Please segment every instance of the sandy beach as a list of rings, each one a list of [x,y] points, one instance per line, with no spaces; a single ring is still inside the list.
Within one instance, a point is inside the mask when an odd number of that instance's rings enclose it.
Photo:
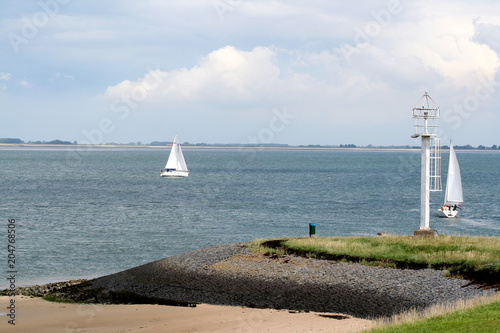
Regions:
[[[359,332],[372,326],[373,322],[369,320],[353,318],[345,315],[321,313],[290,312],[286,310],[254,309],[241,307],[221,306],[201,304],[195,307],[183,307],[152,305],[112,305],[90,304],[74,304],[49,302],[39,298],[33,298],[22,296],[15,296],[16,311],[15,326],[8,323],[9,318],[6,314],[10,298],[3,295],[0,299],[0,332],[98,332],[102,333],[121,332],[141,332],[145,333],[154,332]]]

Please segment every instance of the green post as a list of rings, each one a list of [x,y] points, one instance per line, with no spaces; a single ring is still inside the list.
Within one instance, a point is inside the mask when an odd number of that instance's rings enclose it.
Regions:
[[[310,237],[315,236],[316,230],[316,224],[312,223],[309,223],[309,235]]]

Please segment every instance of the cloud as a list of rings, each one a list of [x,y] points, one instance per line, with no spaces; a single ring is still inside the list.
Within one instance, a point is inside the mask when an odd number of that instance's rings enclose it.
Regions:
[[[420,81],[430,83],[428,77],[436,88],[451,89],[461,89],[466,88],[469,92],[477,83],[470,78],[477,77],[492,79],[500,64],[498,55],[487,46],[478,42],[474,38],[477,29],[472,14],[463,11],[460,15],[427,15],[406,17],[399,20],[397,16],[385,27],[381,27],[379,34],[362,38],[359,30],[364,31],[363,27],[369,27],[368,22],[358,30],[358,34],[352,33],[360,40],[367,41],[366,44],[356,44],[354,37],[351,45],[357,46],[356,51],[350,53],[351,68],[356,68],[369,77],[382,79],[388,75],[394,78],[400,77],[398,81],[415,82]],[[418,13],[421,9],[410,7],[408,3],[404,8],[405,12],[412,11]]]
[[[12,75],[10,73],[6,72],[7,73],[3,72],[0,72],[0,80],[6,80],[6,81],[10,79]]]
[[[52,78],[59,79],[73,80],[75,79],[73,75],[65,74],[64,73],[62,74],[58,72],[52,76],[54,77]]]
[[[500,55],[500,24],[488,23],[482,23],[479,18],[475,23],[475,33],[473,37],[473,40],[479,43],[486,45],[498,54]]]
[[[275,61],[275,51],[270,47],[256,47],[250,51],[244,51],[231,46],[226,46],[210,53],[201,60],[198,65],[188,68],[181,68],[166,72],[157,69],[148,71],[144,77],[135,81],[125,80],[113,86],[108,87],[103,96],[107,98],[118,98],[125,95],[138,95],[140,91],[144,91],[150,99],[157,98],[179,101],[221,101],[225,102],[248,101],[269,97],[282,90],[284,85],[299,80],[295,74],[287,78],[282,78],[280,70]]]
[[[31,88],[32,86],[28,81],[24,80],[19,80],[18,82],[19,86],[26,88]]]

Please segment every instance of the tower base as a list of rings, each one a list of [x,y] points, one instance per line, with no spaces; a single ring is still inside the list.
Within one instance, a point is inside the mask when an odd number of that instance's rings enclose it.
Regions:
[[[435,235],[435,230],[423,229],[419,229],[421,230],[415,230],[414,233],[414,237],[434,237]]]

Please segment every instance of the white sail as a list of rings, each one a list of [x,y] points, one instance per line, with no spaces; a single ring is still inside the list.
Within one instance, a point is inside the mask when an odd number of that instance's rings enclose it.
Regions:
[[[174,140],[170,154],[168,160],[166,164],[165,169],[177,169],[178,161],[178,149],[176,148],[178,144],[177,141],[177,134],[174,139]]]
[[[177,140],[177,135],[176,135],[173,142],[171,151],[168,160],[164,169],[162,170],[161,175],[163,177],[187,177],[189,172],[180,146]]]
[[[172,148],[170,151],[170,155],[168,156],[168,160],[166,166],[165,164],[165,169],[171,169],[178,170],[179,168],[179,145],[177,142],[177,135],[176,135],[172,144]]]
[[[448,171],[446,188],[445,199],[445,204],[453,204],[462,203],[463,199],[462,184],[460,170],[457,158],[453,147],[450,142],[450,151]]]
[[[177,157],[178,159],[178,170],[183,171],[188,171],[187,164],[186,166],[185,160],[183,155],[182,150],[179,144],[177,145],[178,149]]]

